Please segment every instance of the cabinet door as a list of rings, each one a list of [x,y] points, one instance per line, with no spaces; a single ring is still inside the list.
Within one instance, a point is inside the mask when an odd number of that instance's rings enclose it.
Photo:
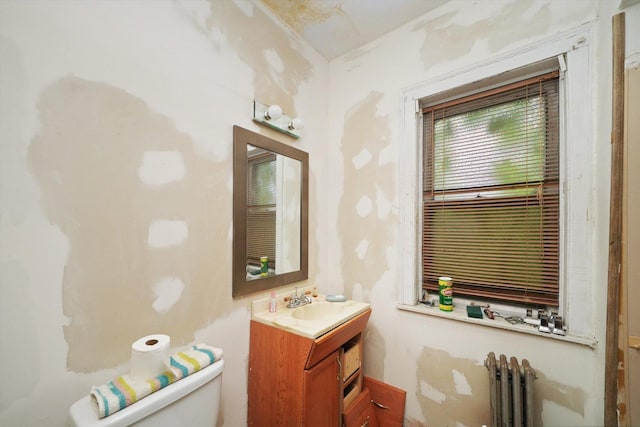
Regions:
[[[375,410],[377,420],[381,426],[390,427],[399,427],[403,426],[406,395],[405,391],[372,378],[364,376],[364,387],[370,391],[370,400]]]
[[[304,377],[303,410],[305,427],[331,427],[340,425],[341,400],[339,382],[339,363],[340,351],[335,351],[309,369],[305,370]]]

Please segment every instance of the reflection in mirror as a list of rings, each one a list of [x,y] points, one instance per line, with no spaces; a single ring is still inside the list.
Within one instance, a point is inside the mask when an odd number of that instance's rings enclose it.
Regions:
[[[234,126],[234,211],[233,296],[239,296],[307,279],[308,175],[308,154],[259,134]]]
[[[247,279],[252,280],[295,271],[300,269],[300,210],[302,165],[300,161],[248,144],[247,149],[247,271]]]

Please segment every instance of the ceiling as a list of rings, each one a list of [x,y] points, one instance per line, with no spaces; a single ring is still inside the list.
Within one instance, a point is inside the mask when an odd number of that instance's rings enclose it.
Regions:
[[[329,61],[353,50],[401,26],[447,2],[447,0],[261,0],[265,5],[281,18],[316,50]]]

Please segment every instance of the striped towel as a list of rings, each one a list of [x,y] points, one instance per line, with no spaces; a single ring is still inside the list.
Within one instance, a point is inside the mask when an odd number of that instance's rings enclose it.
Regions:
[[[203,344],[198,344],[184,351],[176,353],[170,357],[170,369],[158,376],[145,381],[135,381],[127,374],[121,376],[98,387],[92,387],[90,398],[99,418],[104,418],[136,402],[152,393],[161,389],[221,359],[223,355],[223,350]]]

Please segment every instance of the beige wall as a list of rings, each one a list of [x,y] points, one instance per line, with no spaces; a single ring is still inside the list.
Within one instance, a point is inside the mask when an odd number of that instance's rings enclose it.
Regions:
[[[637,166],[640,162],[640,123],[636,118],[640,116],[640,63],[635,62],[629,66],[626,74],[625,97],[626,101],[625,108],[625,206],[623,224],[623,285],[624,289],[621,300],[621,326],[619,340],[621,348],[624,352],[624,359],[620,366],[623,373],[623,392],[619,398],[624,402],[620,407],[621,419],[625,421],[627,425],[637,425],[640,421],[640,348],[637,347],[640,339],[640,313],[636,308],[636,304],[640,299],[640,266],[634,261],[640,259],[640,222],[637,217],[640,210],[639,192],[634,188],[640,181],[640,171]]]
[[[295,145],[310,153],[310,279],[324,292],[340,292],[372,303],[373,312],[366,338],[365,373],[407,390],[407,425],[480,425],[488,422],[487,374],[482,364],[488,350],[528,358],[537,369],[538,417],[546,425],[595,425],[602,419],[604,352],[600,343],[595,349],[399,311],[395,307],[398,284],[399,157],[400,97],[402,89],[586,23],[592,24],[594,62],[588,71],[595,112],[608,119],[593,123],[595,185],[583,188],[592,200],[590,216],[594,256],[587,310],[592,313],[594,337],[603,344],[608,202],[610,84],[610,18],[619,4],[607,1],[453,1],[374,42],[329,64],[250,1],[0,1],[0,375],[5,385],[0,392],[0,425],[60,426],[66,423],[69,404],[87,394],[92,384],[100,384],[127,370],[130,343],[140,336],[159,331],[170,334],[174,348],[200,341],[223,347],[226,359],[220,425],[239,426],[246,424],[246,369],[251,298],[231,299],[231,128],[235,124],[289,141],[251,122],[251,100],[280,104],[287,114],[305,117],[304,137]]]
[[[247,1],[126,1],[111,2],[43,1],[0,1],[0,54],[1,216],[0,375],[5,383],[0,394],[0,425],[60,426],[66,423],[68,407],[96,386],[126,371],[132,341],[150,333],[168,333],[174,348],[201,341],[224,348],[226,361],[221,425],[238,426],[246,421],[246,368],[251,297],[231,300],[232,126],[268,133],[251,121],[253,99],[281,105],[288,115],[307,117],[306,137],[295,145],[316,159],[325,139],[328,63],[258,7]],[[312,234],[310,274],[315,275],[318,242]],[[311,198],[316,197],[317,162],[311,161]],[[267,134],[289,144],[294,140],[271,131]]]

